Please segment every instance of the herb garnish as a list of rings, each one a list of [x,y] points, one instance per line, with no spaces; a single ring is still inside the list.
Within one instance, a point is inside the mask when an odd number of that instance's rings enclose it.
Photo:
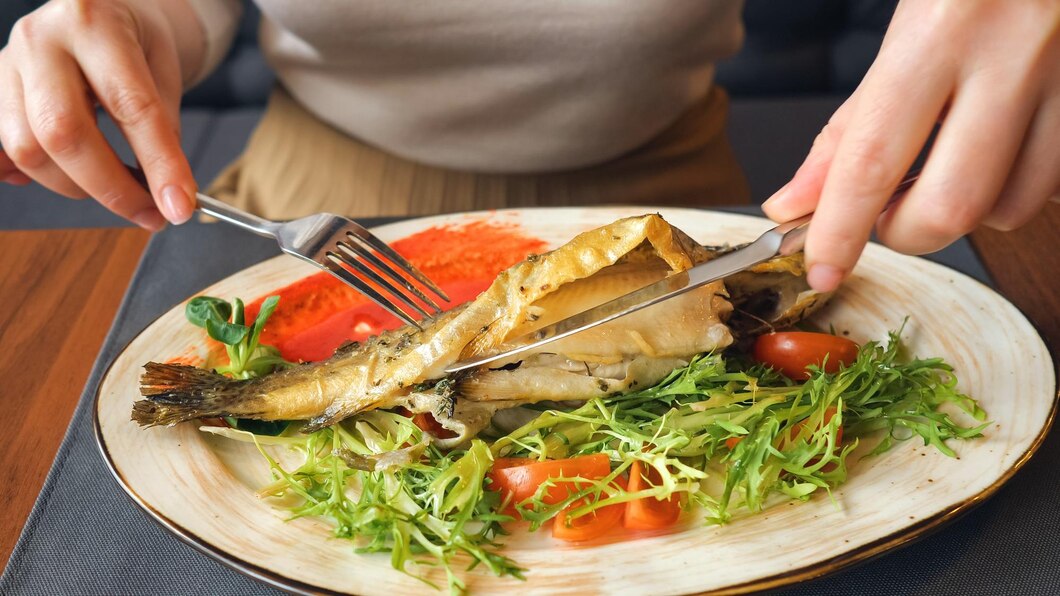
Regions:
[[[979,436],[987,424],[965,426],[941,409],[950,404],[981,423],[986,414],[973,399],[958,392],[952,369],[939,359],[899,361],[900,339],[895,331],[886,346],[871,342],[864,345],[853,363],[834,374],[815,369],[809,381],[799,384],[761,365],[718,354],[701,355],[651,388],[592,400],[571,411],[546,410],[525,425],[489,444],[474,438],[466,448],[445,453],[430,444],[419,450],[425,436],[409,418],[393,412],[369,411],[299,439],[295,437],[259,437],[239,430],[203,427],[206,431],[257,444],[277,480],[260,491],[263,496],[300,496],[293,517],[323,516],[335,522],[335,536],[352,540],[361,552],[390,552],[393,567],[416,576],[410,562],[444,567],[451,592],[465,587],[453,570],[460,557],[472,568],[483,563],[495,574],[522,577],[522,568],[498,552],[497,536],[504,533],[498,493],[492,492],[485,477],[494,457],[527,457],[544,460],[596,453],[607,453],[613,472],[603,479],[557,478],[544,482],[533,497],[514,505],[533,530],[574,502],[580,503],[568,513],[572,519],[604,506],[649,497],[664,499],[683,494],[685,503],[699,505],[707,523],[726,523],[737,509],[753,512],[763,509],[775,495],[804,501],[819,490],[828,491],[846,480],[850,456],[862,439],[881,440],[867,456],[878,455],[914,435],[949,457],[956,455],[945,441]],[[629,492],[616,482],[637,459],[657,472],[658,481],[642,491]],[[304,453],[304,463],[292,471],[284,470],[261,445],[287,445]],[[543,498],[549,486],[566,482],[576,487],[562,503],[546,504]],[[382,465],[386,452],[402,452],[392,465]],[[846,439],[838,442],[840,427]]]

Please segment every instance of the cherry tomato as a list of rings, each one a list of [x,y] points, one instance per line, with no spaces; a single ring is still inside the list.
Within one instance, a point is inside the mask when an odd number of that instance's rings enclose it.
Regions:
[[[759,336],[754,344],[753,355],[754,359],[771,367],[792,379],[805,380],[811,378],[807,367],[811,365],[823,366],[824,371],[831,373],[837,372],[841,365],[848,365],[856,359],[859,348],[857,344],[848,339],[824,333],[802,332],[779,332]]]

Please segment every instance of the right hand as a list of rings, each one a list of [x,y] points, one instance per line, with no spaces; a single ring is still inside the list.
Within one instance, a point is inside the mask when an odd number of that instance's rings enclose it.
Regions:
[[[27,184],[30,178],[57,193],[73,198],[93,197],[111,211],[149,230],[159,230],[169,221],[180,224],[192,217],[196,184],[180,145],[179,106],[184,82],[174,30],[159,2],[127,0],[53,0],[16,22],[7,44],[0,53],[0,180],[15,184]],[[110,114],[128,140],[150,184],[150,194],[132,178],[97,126],[95,109],[97,102]]]

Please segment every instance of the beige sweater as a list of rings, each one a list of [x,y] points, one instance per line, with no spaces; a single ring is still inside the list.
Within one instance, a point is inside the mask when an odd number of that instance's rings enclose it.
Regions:
[[[631,150],[659,133],[711,87],[715,62],[735,52],[743,39],[740,0],[420,0],[256,0],[263,14],[260,36],[261,50],[283,84],[310,112],[346,133],[398,155],[427,164],[472,171],[523,172],[561,170],[603,162]],[[215,68],[230,45],[240,12],[239,0],[191,0],[207,33],[207,56],[200,78]]]

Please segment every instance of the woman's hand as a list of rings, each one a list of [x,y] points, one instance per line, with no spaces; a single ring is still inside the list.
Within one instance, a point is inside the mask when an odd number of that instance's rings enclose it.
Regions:
[[[1006,231],[1027,223],[1060,188],[1060,3],[1055,0],[904,0],[899,4],[877,58],[857,90],[837,111],[815,141],[805,161],[790,182],[762,206],[772,219],[782,222],[816,210],[806,241],[809,283],[819,291],[833,290],[854,266],[875,223],[879,239],[900,252],[918,254],[936,251],[983,224]],[[880,212],[940,120],[942,125],[922,173],[912,190],[881,216]]]
[[[147,0],[53,0],[18,21],[0,55],[0,180],[23,185],[31,178],[54,191],[71,198],[93,197],[107,208],[147,229],[160,230],[168,219],[177,224],[191,217],[196,184],[179,142],[179,105],[185,74],[202,55],[202,30],[184,2]],[[132,178],[98,129],[95,108],[97,102],[112,116],[131,145],[150,183],[150,195]],[[173,30],[179,25],[184,38],[179,48]]]

